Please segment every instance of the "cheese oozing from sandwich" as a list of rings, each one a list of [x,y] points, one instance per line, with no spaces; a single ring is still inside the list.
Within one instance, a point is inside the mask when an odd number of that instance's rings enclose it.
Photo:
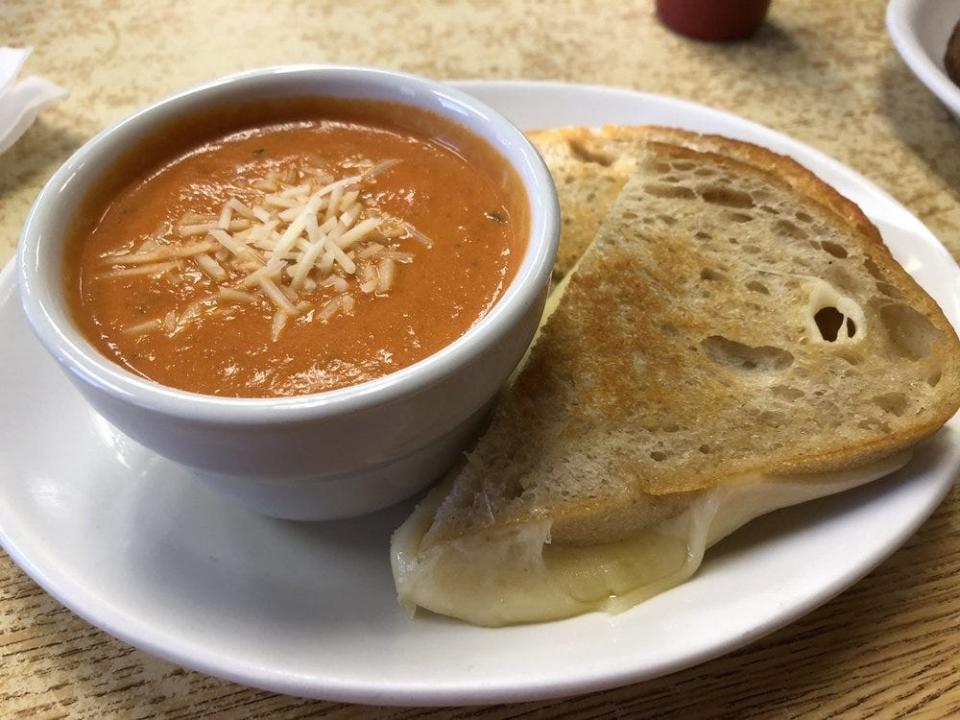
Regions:
[[[842,492],[894,472],[909,461],[909,450],[860,468],[820,475],[750,477],[741,481],[687,494],[678,513],[617,542],[591,545],[552,544],[550,520],[494,528],[485,533],[443,540],[433,545],[424,541],[436,510],[448,489],[445,484],[433,490],[392,538],[391,559],[401,605],[412,614],[418,607],[486,626],[559,619],[594,610],[621,611],[684,582],[698,570],[707,549],[751,520],[775,510]]]

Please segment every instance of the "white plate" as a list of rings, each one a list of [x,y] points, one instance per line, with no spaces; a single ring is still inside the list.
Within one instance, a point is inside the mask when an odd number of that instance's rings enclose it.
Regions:
[[[960,89],[946,74],[943,60],[949,37],[960,18],[960,3],[955,0],[891,0],[887,8],[886,19],[887,29],[896,48],[912,72],[943,102],[956,118],[960,121]]]
[[[359,520],[307,525],[257,517],[204,490],[183,471],[120,436],[91,412],[31,336],[17,302],[10,266],[0,276],[0,366],[5,374],[0,399],[0,543],[35,580],[76,613],[124,641],[188,667],[278,692],[345,701],[393,704],[455,704],[515,701],[574,694],[634,682],[683,668],[736,648],[800,616],[856,581],[902,543],[935,508],[949,487],[960,462],[960,442],[953,426],[923,447],[906,470],[861,489],[762,518],[713,550],[694,580],[618,616],[592,614],[560,622],[489,630],[437,617],[406,618],[395,603],[387,553],[390,533],[408,514],[410,503]],[[917,219],[867,180],[809,147],[741,119],[682,101],[609,89],[555,84],[478,82],[461,85],[525,127],[611,123],[666,123],[748,139],[794,156],[859,203],[878,222],[897,257],[943,305],[955,326],[960,318],[960,272],[950,256]]]

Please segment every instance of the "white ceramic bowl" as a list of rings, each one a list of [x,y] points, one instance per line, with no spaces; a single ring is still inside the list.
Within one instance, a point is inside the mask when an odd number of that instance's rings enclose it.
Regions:
[[[537,152],[517,128],[484,104],[452,88],[410,75],[359,67],[299,66],[264,69],[230,77],[171,96],[104,130],[78,150],[53,176],[36,199],[20,237],[18,274],[23,305],[34,332],[96,411],[122,432],[160,454],[192,468],[199,479],[258,512],[291,519],[323,519],[352,516],[387,506],[423,488],[445,472],[475,433],[495,395],[524,354],[541,316],[558,241],[559,210],[552,180]],[[452,120],[488,142],[516,170],[529,197],[531,224],[525,254],[513,281],[489,314],[453,343],[420,362],[374,381],[323,393],[288,398],[242,399],[207,396],[168,388],[130,373],[106,358],[87,341],[72,322],[62,290],[65,232],[79,203],[116,157],[168,122],[238,100],[306,95],[385,100],[417,106]]]
[[[950,34],[960,18],[960,3],[955,0],[891,0],[887,7],[886,20],[888,32],[897,50],[913,73],[943,102],[954,116],[960,121],[960,88],[946,75],[943,60]]]

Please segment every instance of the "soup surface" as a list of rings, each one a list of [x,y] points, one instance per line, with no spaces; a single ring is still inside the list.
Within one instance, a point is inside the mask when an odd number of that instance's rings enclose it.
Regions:
[[[78,325],[104,354],[129,370],[168,386],[206,394],[241,397],[287,396],[313,393],[367,381],[412,364],[451,343],[487,313],[506,289],[522,257],[528,224],[526,196],[515,173],[489,146],[443,119],[403,105],[305,101],[285,118],[283,105],[262,114],[255,125],[223,130],[224,118],[173,128],[147,152],[160,152],[150,166],[140,157],[123,161],[80,213],[67,264],[68,292]]]

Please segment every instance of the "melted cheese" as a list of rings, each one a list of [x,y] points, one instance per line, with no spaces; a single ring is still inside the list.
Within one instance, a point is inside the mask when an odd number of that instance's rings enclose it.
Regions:
[[[911,456],[908,451],[862,468],[824,475],[761,477],[746,479],[693,494],[685,511],[658,525],[641,530],[637,535],[618,542],[591,546],[563,546],[550,543],[550,520],[493,528],[486,532],[424,546],[422,541],[448,488],[447,483],[434,490],[392,538],[391,559],[400,602],[411,613],[419,607],[481,625],[491,626],[556,619],[595,610],[621,611],[687,580],[700,566],[706,549],[754,518],[774,510],[844,491],[888,474],[903,466]]]

